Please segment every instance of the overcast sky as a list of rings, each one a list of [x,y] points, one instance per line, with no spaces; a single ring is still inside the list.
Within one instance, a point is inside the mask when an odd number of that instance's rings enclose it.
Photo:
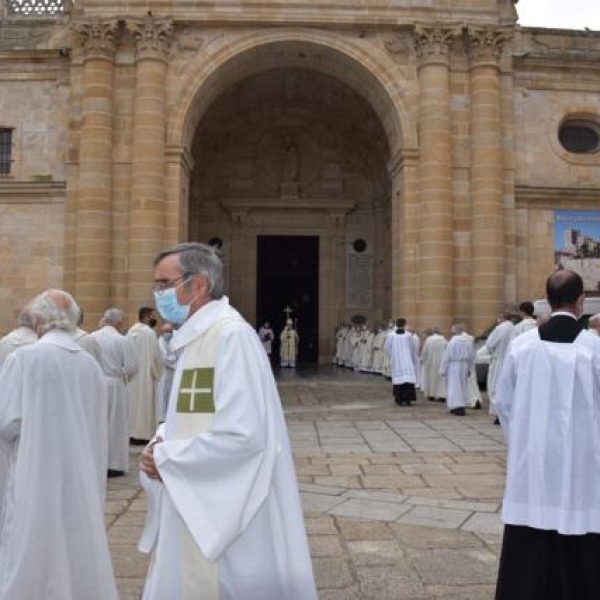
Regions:
[[[536,26],[553,28],[580,29],[588,28],[593,30],[600,31],[600,0],[519,0],[516,6],[519,14],[519,24],[523,26]]]

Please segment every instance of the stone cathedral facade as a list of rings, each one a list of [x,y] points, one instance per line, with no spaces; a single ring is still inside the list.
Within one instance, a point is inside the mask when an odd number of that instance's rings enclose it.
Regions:
[[[492,323],[499,309],[523,299],[543,298],[545,277],[554,267],[553,214],[558,209],[600,211],[600,32],[520,28],[513,0],[305,0],[197,0],[0,0],[0,296],[0,331],[11,329],[19,306],[50,285],[70,290],[84,309],[89,329],[108,306],[123,307],[132,322],[140,305],[152,303],[152,258],[158,250],[182,240],[209,241],[222,249],[228,296],[251,323],[267,318],[276,323],[287,304],[296,314],[318,360],[331,359],[335,325],[359,314],[376,324],[391,317],[406,316],[415,328],[464,322],[477,334]]]

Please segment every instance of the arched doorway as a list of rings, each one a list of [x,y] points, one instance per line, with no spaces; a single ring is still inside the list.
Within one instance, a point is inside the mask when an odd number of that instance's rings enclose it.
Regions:
[[[318,44],[304,40],[272,41],[251,47],[234,55],[205,74],[204,84],[198,86],[185,115],[186,127],[181,130],[189,152],[186,163],[192,165],[179,187],[186,205],[180,208],[179,223],[185,218],[186,237],[203,241],[219,237],[227,273],[227,288],[233,302],[251,323],[265,316],[257,313],[259,298],[264,296],[258,266],[259,238],[315,238],[317,246],[318,268],[314,269],[318,302],[316,341],[318,359],[323,362],[332,359],[335,326],[359,313],[375,324],[391,315],[393,300],[393,260],[399,260],[392,223],[399,220],[400,180],[395,183],[396,201],[392,200],[393,188],[391,165],[397,166],[402,118],[407,116],[396,106],[382,83],[352,56],[328,47],[330,40]],[[313,323],[299,323],[299,329],[311,330]]]

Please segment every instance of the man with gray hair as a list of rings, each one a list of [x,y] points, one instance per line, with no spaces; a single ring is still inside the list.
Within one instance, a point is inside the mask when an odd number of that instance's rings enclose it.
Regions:
[[[0,374],[0,452],[10,455],[10,465],[7,478],[6,507],[0,529],[0,596],[3,600],[84,598],[94,600],[116,599],[117,595],[104,524],[104,502],[107,453],[107,407],[106,384],[99,364],[70,336],[76,326],[79,309],[70,295],[60,290],[49,290],[34,298],[29,309],[33,327],[41,339],[38,343],[21,348],[8,357]]]
[[[117,308],[111,308],[106,310],[100,322],[100,329],[90,334],[100,348],[100,363],[108,384],[109,407],[108,412],[108,473],[110,477],[122,475],[129,470],[129,396],[127,382],[137,373],[137,362],[134,348],[130,340],[122,334],[124,323],[124,316],[121,310]]]
[[[38,341],[38,337],[33,329],[33,325],[29,309],[29,304],[20,311],[17,322],[17,327],[0,340],[0,369],[8,356],[17,349],[25,345],[29,345]]]
[[[164,320],[180,326],[170,342],[178,358],[166,420],[142,454],[142,481],[149,497],[150,510],[139,550],[154,553],[144,591],[143,600],[178,600],[201,597],[205,600],[242,598],[255,599],[316,600],[317,596],[287,431],[269,360],[254,329],[232,308],[223,293],[222,264],[216,250],[202,243],[185,243],[161,252],[155,260],[154,289],[156,307]]]

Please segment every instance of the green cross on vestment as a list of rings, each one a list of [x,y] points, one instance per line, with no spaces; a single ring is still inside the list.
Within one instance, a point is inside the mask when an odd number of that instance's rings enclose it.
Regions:
[[[177,413],[215,413],[213,389],[214,375],[214,368],[197,368],[195,369],[184,369],[182,376],[177,401]]]

